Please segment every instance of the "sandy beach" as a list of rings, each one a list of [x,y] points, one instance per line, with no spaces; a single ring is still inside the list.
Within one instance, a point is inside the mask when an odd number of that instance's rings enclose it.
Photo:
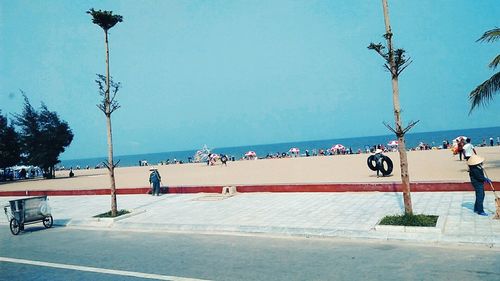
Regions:
[[[362,154],[272,159],[246,160],[231,162],[226,166],[219,165],[209,166],[204,163],[165,165],[155,165],[162,176],[162,184],[168,186],[202,186],[225,185],[286,184],[358,183],[400,182],[399,157],[398,152],[390,152],[385,154],[390,157],[394,163],[394,170],[391,176],[377,178],[376,173],[368,169],[366,161],[369,154]],[[408,151],[408,157],[411,182],[469,182],[465,161],[459,161],[457,156],[453,156],[450,150],[429,150],[425,151]],[[1,183],[0,191],[33,190],[56,190],[109,188],[109,180],[106,169],[91,169],[89,170],[75,170],[75,177],[68,178],[69,171],[61,171],[57,173],[55,179],[47,180],[40,179]],[[151,165],[147,167],[124,167],[115,169],[117,188],[136,188],[149,186],[148,178]],[[485,167],[491,179],[495,181],[500,180],[500,147],[482,147],[476,148],[478,154],[486,158]]]

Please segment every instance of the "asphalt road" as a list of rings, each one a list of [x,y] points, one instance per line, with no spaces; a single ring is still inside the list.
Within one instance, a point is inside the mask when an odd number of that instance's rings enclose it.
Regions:
[[[334,239],[280,238],[257,236],[237,236],[175,233],[125,232],[63,228],[46,229],[42,227],[30,226],[18,236],[12,236],[7,225],[0,225],[0,280],[149,280],[153,279],[174,280],[383,280],[500,280],[500,251],[486,248],[454,247],[437,247],[375,241],[352,241]]]

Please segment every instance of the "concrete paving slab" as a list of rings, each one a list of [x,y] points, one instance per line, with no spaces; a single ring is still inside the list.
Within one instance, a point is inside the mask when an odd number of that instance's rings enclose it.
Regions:
[[[412,193],[414,213],[439,215],[439,227],[431,230],[410,228],[402,228],[377,227],[377,223],[386,215],[401,214],[404,210],[402,194],[390,192],[341,193],[240,193],[222,200],[198,200],[210,194],[169,194],[158,197],[146,195],[118,195],[118,208],[131,210],[132,214],[118,220],[99,220],[91,217],[110,210],[110,196],[59,196],[49,197],[55,224],[64,226],[94,229],[106,229],[114,231],[149,231],[226,233],[233,234],[295,236],[310,237],[337,237],[357,239],[374,239],[412,241],[436,244],[474,244],[490,247],[500,248],[500,220],[494,220],[492,215],[495,210],[493,194],[487,193],[485,201],[485,210],[491,214],[489,217],[478,216],[472,212],[474,197],[473,192],[426,192]],[[14,197],[0,197],[0,206],[6,205]],[[8,228],[6,216],[0,216],[0,224]]]

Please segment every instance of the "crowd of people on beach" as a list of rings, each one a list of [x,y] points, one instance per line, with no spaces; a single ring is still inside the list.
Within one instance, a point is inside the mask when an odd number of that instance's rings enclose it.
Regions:
[[[314,149],[310,150],[306,149],[303,154],[298,153],[284,152],[269,153],[264,157],[265,159],[284,158],[289,158],[303,156],[307,157],[314,156],[319,156],[340,155],[353,154],[352,148],[348,147],[350,148],[328,149]]]
[[[204,162],[211,166],[220,163],[227,165],[227,162],[232,161],[244,160],[267,159],[293,158],[296,157],[308,157],[329,156],[359,154],[373,154],[378,149],[385,153],[388,152],[395,152],[399,149],[397,141],[391,141],[386,144],[381,144],[367,145],[356,150],[349,146],[348,147],[338,144],[330,148],[318,148],[301,150],[298,148],[292,148],[287,151],[270,152],[266,154],[258,155],[254,151],[250,151],[242,155],[238,156],[222,153],[214,153],[209,149],[206,146],[200,150],[192,157],[188,157],[186,161],[174,158],[158,161],[156,165],[166,165]],[[438,149],[449,149],[463,160],[463,148],[467,141],[467,137],[458,137],[450,141],[446,139],[442,141],[441,145],[436,145],[433,141],[432,144],[421,142],[416,147],[407,147],[407,151],[418,151]],[[476,144],[477,147],[500,145],[500,137],[496,137],[496,142],[493,137],[489,137],[489,141],[483,138],[481,143]],[[138,166],[149,166],[148,160],[143,159],[138,161]],[[67,170],[69,169],[59,165],[56,170]],[[95,168],[96,170],[105,166],[99,163]],[[83,169],[91,169],[88,165]],[[80,166],[76,166],[76,170],[80,170]]]
[[[268,153],[264,156],[258,156],[255,152],[251,151],[238,157],[222,153],[213,153],[208,149],[200,149],[194,157],[188,157],[187,163],[192,163],[205,162],[209,166],[213,166],[219,163],[226,166],[229,161],[247,160],[264,159],[275,159],[301,157],[332,156],[339,155],[362,154],[372,154],[379,150],[383,152],[395,152],[398,148],[397,141],[392,141],[387,144],[366,145],[363,150],[360,148],[355,151],[350,147],[346,147],[338,145],[328,149],[323,148],[315,149],[306,149],[302,154],[298,148],[292,148],[287,151]],[[448,140],[443,140],[442,145],[437,146],[433,143],[432,145],[421,141],[417,146],[408,148],[409,151],[419,151],[437,149],[451,149],[455,152],[456,147],[462,148],[466,141],[464,136],[462,143],[458,137],[451,142]],[[168,160],[158,162],[158,165],[184,164],[183,160],[178,160],[174,158],[173,160],[167,159]],[[140,166],[146,166],[149,164],[145,159],[138,162]],[[487,146],[486,140],[485,140],[477,146]],[[495,143],[492,137],[489,143],[492,147]],[[500,137],[497,137],[496,145],[500,145]]]

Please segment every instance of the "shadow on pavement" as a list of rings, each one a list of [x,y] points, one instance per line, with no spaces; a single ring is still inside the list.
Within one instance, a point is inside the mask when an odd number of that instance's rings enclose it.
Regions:
[[[465,202],[460,205],[464,208],[471,209],[469,210],[474,211],[474,203],[472,202]]]
[[[72,220],[70,219],[56,219],[58,220],[54,220],[54,224],[53,224],[54,226],[52,227],[63,227],[68,225],[68,223]]]

